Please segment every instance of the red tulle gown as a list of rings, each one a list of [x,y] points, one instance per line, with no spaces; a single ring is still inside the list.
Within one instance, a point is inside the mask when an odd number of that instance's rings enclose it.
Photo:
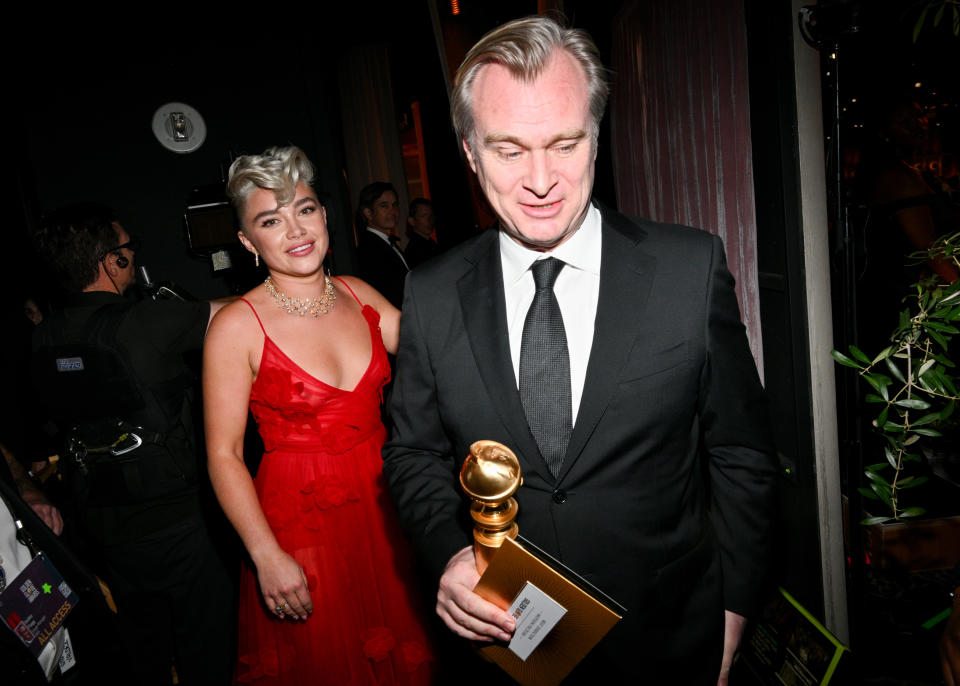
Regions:
[[[265,453],[254,482],[259,501],[278,542],[305,570],[315,610],[307,621],[278,619],[264,605],[253,570],[243,565],[239,609],[239,662],[236,677],[238,683],[349,686],[430,684],[433,657],[426,633],[411,556],[399,526],[381,474],[381,448],[386,436],[380,417],[381,389],[391,376],[378,325],[379,314],[367,305],[361,311],[369,326],[373,343],[372,361],[356,388],[349,391],[326,385],[305,372],[281,351],[264,330],[265,340],[259,372],[251,392],[250,405],[265,445]]]

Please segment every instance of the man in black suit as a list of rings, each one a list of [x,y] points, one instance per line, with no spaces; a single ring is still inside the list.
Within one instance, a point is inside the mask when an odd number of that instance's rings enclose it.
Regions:
[[[360,264],[360,276],[380,292],[395,306],[400,308],[403,300],[404,282],[409,269],[402,253],[395,243],[399,210],[398,197],[393,185],[385,182],[374,182],[364,187],[359,194],[358,213],[367,224],[358,235],[358,248]]]
[[[432,202],[425,198],[416,198],[410,202],[407,222],[408,230],[408,242],[404,251],[404,257],[411,269],[424,262],[440,254],[440,247],[433,237],[436,222]]]
[[[582,683],[601,676],[627,683],[724,684],[745,619],[758,608],[769,555],[777,465],[766,422],[766,407],[719,238],[693,229],[628,218],[591,202],[598,127],[608,95],[604,72],[589,35],[534,16],[496,28],[469,52],[457,74],[451,109],[469,163],[500,220],[500,232],[487,232],[415,271],[407,283],[392,411],[396,427],[384,451],[384,470],[403,523],[427,568],[439,579],[437,613],[455,634],[478,641],[507,640],[516,625],[506,613],[471,592],[478,578],[457,472],[473,441],[490,438],[512,447],[520,461],[525,480],[517,495],[520,533],[591,581],[627,608],[626,616],[564,683]]]

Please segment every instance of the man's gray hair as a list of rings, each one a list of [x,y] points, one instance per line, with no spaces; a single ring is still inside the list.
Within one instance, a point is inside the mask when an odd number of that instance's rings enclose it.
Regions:
[[[287,205],[295,198],[297,184],[301,182],[310,187],[314,177],[314,168],[302,150],[295,146],[279,147],[274,146],[267,149],[260,155],[244,155],[237,158],[230,166],[226,189],[226,193],[233,205],[242,224],[242,218],[245,204],[249,196],[256,188],[260,188],[273,191],[279,206]]]
[[[474,148],[475,125],[472,86],[482,68],[491,63],[503,65],[518,80],[531,83],[542,73],[553,54],[558,50],[565,50],[584,70],[587,78],[589,103],[592,120],[592,136],[595,143],[609,93],[606,69],[602,65],[597,48],[588,34],[583,30],[566,28],[551,17],[537,15],[508,22],[490,31],[468,52],[454,79],[451,112],[454,127],[458,136]]]

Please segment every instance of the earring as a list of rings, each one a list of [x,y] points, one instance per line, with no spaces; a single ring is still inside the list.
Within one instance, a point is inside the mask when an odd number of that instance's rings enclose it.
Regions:
[[[255,267],[259,268],[259,254],[257,253],[255,253]]]

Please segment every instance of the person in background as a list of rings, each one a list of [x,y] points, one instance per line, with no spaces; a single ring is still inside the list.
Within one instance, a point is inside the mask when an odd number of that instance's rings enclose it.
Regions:
[[[0,626],[0,673],[5,683],[27,686],[40,686],[49,683],[66,685],[94,683],[106,686],[129,684],[132,678],[131,664],[119,646],[117,625],[109,594],[94,575],[59,537],[63,527],[61,516],[29,478],[12,452],[1,443],[0,450],[4,459],[0,461],[0,590],[17,589],[36,578],[26,569],[41,552],[76,596],[64,621],[46,641],[39,655],[34,655],[16,633]],[[44,639],[38,634],[27,638],[33,643]],[[5,609],[2,620],[6,626],[11,616]]]
[[[409,207],[408,228],[408,242],[403,253],[411,269],[440,253],[440,249],[434,236],[436,221],[432,202],[425,198],[417,198],[412,200]]]
[[[35,448],[34,461],[58,453],[68,474],[73,506],[91,567],[112,587],[122,629],[119,634],[135,664],[137,683],[170,684],[174,669],[181,684],[222,684],[229,681],[232,665],[231,625],[234,620],[232,583],[208,533],[199,498],[199,462],[193,422],[194,376],[182,356],[201,347],[208,322],[224,302],[140,301],[123,297],[134,283],[137,244],[107,206],[83,202],[58,209],[44,217],[34,236],[37,253],[67,295],[62,308],[50,312],[33,332],[33,386],[40,417],[49,418],[48,442]]]
[[[311,185],[314,169],[300,148],[290,146],[238,157],[231,166],[226,190],[239,216],[239,240],[270,272],[266,281],[226,308],[213,320],[204,349],[203,380],[208,461],[214,491],[250,555],[241,577],[238,681],[262,684],[352,684],[356,686],[418,685],[430,683],[432,655],[416,597],[412,561],[382,482],[380,450],[386,435],[379,413],[383,386],[391,375],[386,353],[396,351],[399,313],[378,291],[354,277],[330,278],[322,270],[328,244],[326,213]],[[266,450],[254,479],[245,466],[243,448],[248,409],[255,417]]]
[[[361,189],[358,202],[358,214],[364,226],[358,225],[358,253],[361,277],[398,309],[402,304],[404,283],[409,267],[400,248],[396,245],[399,216],[398,196],[392,184],[384,182],[374,182]]]
[[[27,319],[34,325],[38,325],[43,319],[43,311],[39,306],[34,298],[28,296],[23,303],[23,312]]]

